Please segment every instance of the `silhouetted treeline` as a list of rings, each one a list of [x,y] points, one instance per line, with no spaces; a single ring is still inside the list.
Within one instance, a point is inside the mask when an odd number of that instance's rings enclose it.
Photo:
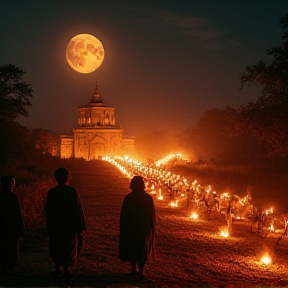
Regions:
[[[14,159],[34,157],[34,153],[38,153],[55,155],[59,155],[60,141],[60,136],[53,132],[45,129],[36,129],[30,130],[19,123],[19,116],[28,117],[29,115],[27,108],[33,106],[30,100],[33,96],[33,90],[32,86],[24,81],[24,77],[26,72],[12,64],[7,64],[0,66],[0,150],[0,166],[4,166]]]
[[[261,89],[261,95],[254,101],[235,109],[228,107],[222,110],[218,109],[212,109],[204,113],[196,125],[179,133],[179,143],[181,148],[189,155],[196,160],[203,159],[221,161],[252,161],[258,159],[271,157],[276,158],[287,159],[288,155],[288,29],[288,14],[280,20],[280,25],[284,29],[283,42],[279,47],[267,49],[268,60],[266,62],[262,60],[255,64],[247,67],[245,72],[240,77],[242,88],[248,84],[258,85]]]
[[[264,156],[263,152],[260,148],[256,140],[247,133],[238,136],[235,133],[233,121],[237,110],[227,107],[223,110],[217,109],[211,109],[204,113],[196,125],[190,128],[185,130],[178,134],[179,146],[182,152],[194,161],[198,161],[231,162],[229,163],[242,161],[246,159],[250,160]]]

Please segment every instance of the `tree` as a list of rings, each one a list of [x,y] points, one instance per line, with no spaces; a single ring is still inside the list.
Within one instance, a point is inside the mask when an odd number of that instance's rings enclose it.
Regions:
[[[6,122],[13,121],[17,120],[19,116],[27,117],[29,114],[27,110],[27,107],[32,105],[29,98],[31,98],[33,91],[32,86],[23,81],[23,77],[26,73],[21,69],[11,64],[0,66],[0,122]]]
[[[251,137],[238,136],[234,134],[234,115],[236,110],[230,107],[227,107],[223,110],[214,108],[207,111],[202,115],[195,126],[185,130],[178,135],[181,145],[185,154],[190,155],[192,160],[204,160],[221,162],[242,161],[248,158],[251,159],[251,154],[256,158],[255,147],[255,141],[251,141]]]
[[[283,42],[278,48],[267,49],[267,53],[269,60],[268,62],[260,61],[254,65],[246,67],[246,71],[240,78],[243,87],[248,84],[255,84],[262,88],[260,95],[255,102],[249,102],[246,106],[242,106],[237,112],[237,130],[239,134],[247,133],[256,138],[261,147],[266,149],[268,155],[273,156],[288,156],[288,30],[288,14],[280,20],[281,27],[286,30],[282,38]]]
[[[20,115],[27,117],[28,115],[27,107],[32,105],[29,99],[32,95],[32,86],[26,83],[22,79],[25,74],[24,71],[11,64],[0,66],[0,140],[1,138],[0,147],[0,165],[10,164],[11,160],[21,158],[27,151],[28,129],[22,126],[16,121]]]
[[[3,167],[8,164],[11,167],[11,160],[23,158],[24,155],[30,154],[30,149],[28,149],[28,139],[29,131],[27,127],[21,126],[18,122],[14,122],[10,121],[0,125],[0,137],[1,141],[0,142],[0,166]]]
[[[195,156],[192,158],[200,160],[207,159],[205,160],[217,159],[217,160],[226,158],[227,154],[227,146],[229,142],[229,137],[226,132],[226,128],[228,124],[228,117],[234,111],[231,107],[226,107],[225,110],[216,109],[211,109],[205,112],[200,118],[195,127],[190,129],[190,141],[186,140],[186,144],[184,144],[182,140],[182,145],[187,145],[188,142],[190,147],[194,151],[190,154]],[[181,137],[184,141],[183,137],[183,133]]]
[[[55,156],[59,156],[60,144],[60,136],[56,133],[49,130],[38,128],[31,130],[30,141],[30,143],[31,147],[35,148],[41,152],[42,154]]]

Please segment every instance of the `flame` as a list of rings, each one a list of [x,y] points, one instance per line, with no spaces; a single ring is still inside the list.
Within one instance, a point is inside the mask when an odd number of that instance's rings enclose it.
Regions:
[[[159,196],[156,198],[159,200],[163,200],[162,190],[160,188],[159,191]]]
[[[267,265],[271,264],[272,260],[270,256],[267,254],[266,254],[261,258],[261,262],[266,265]]]
[[[172,207],[178,207],[178,201],[176,200],[177,201],[172,201],[168,204]]]
[[[273,209],[271,206],[271,208],[266,210],[265,213],[266,215],[271,214],[273,213]]]
[[[220,236],[227,238],[229,235],[228,231],[229,230],[225,229],[221,231]]]
[[[228,192],[225,192],[221,194],[220,197],[222,199],[228,199],[230,196]]]
[[[247,205],[251,199],[250,193],[243,198],[239,198],[238,196],[231,196],[229,192],[225,192],[220,194],[213,190],[211,185],[209,185],[205,188],[199,184],[196,179],[192,183],[183,176],[175,174],[162,168],[162,165],[171,160],[184,160],[182,153],[172,154],[172,153],[163,159],[156,162],[156,165],[145,164],[132,159],[127,155],[123,157],[119,156],[110,157],[108,156],[102,157],[102,160],[105,160],[113,164],[121,170],[129,179],[135,175],[141,175],[145,180],[145,184],[150,194],[157,194],[156,199],[163,200],[161,188],[164,185],[168,187],[172,192],[172,187],[176,191],[179,198],[169,203],[169,207],[178,207],[178,201],[182,201],[188,195],[187,192],[198,194],[194,197],[195,203],[198,203],[200,199],[196,198],[202,195],[208,199],[212,192],[214,197],[216,197],[220,208],[218,212],[224,211],[223,208],[227,208],[229,201],[237,197],[238,203],[242,206]],[[274,213],[273,208],[264,210],[264,214],[268,215]],[[220,235],[227,238],[230,234],[226,231],[222,231]],[[245,219],[246,216],[234,215],[238,219]],[[270,231],[275,231],[275,227],[271,225]],[[189,218],[198,219],[191,215]],[[287,225],[288,221],[285,225]]]
[[[193,212],[190,217],[192,219],[198,219],[198,214],[195,212]]]

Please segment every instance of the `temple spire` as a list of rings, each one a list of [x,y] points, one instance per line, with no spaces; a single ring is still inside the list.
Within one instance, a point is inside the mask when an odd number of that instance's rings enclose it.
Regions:
[[[101,103],[103,103],[103,101],[100,96],[98,88],[98,82],[96,79],[96,86],[94,92],[94,94],[90,102],[90,104]]]

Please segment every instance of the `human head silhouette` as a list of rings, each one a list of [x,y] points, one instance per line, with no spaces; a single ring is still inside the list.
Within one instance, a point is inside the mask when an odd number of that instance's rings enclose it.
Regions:
[[[144,180],[141,176],[134,176],[131,180],[129,188],[133,190],[143,190],[145,189],[145,185]]]
[[[6,175],[1,177],[1,185],[2,189],[6,191],[9,190],[7,191],[12,191],[15,186],[15,180],[14,176],[10,175]]]
[[[61,168],[57,168],[54,173],[54,176],[58,184],[64,184],[68,181],[70,173],[65,167],[59,167]]]

